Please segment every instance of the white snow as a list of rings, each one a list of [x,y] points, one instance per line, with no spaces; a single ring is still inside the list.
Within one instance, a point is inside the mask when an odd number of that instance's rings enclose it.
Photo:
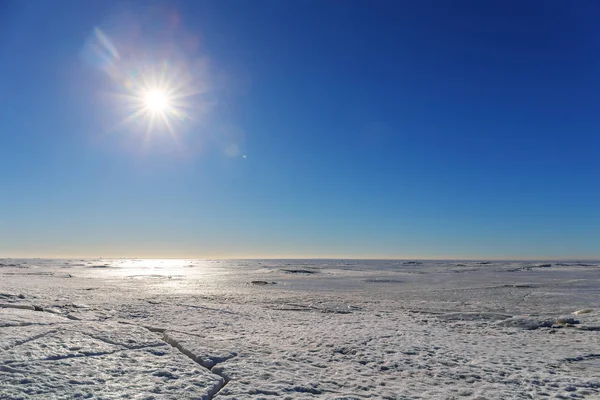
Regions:
[[[102,398],[163,399],[473,399],[600,398],[600,263],[431,261],[321,261],[77,260],[0,260],[0,399]]]

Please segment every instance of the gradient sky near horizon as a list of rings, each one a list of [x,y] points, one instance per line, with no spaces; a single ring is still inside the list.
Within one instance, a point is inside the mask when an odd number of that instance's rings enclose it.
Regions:
[[[600,3],[593,1],[317,1],[109,1],[22,2],[14,0],[0,4],[0,257],[145,257],[430,258],[600,258]],[[148,130],[147,115],[130,119],[131,79],[143,79],[161,69],[187,91],[185,116],[174,117],[172,133],[161,123]]]

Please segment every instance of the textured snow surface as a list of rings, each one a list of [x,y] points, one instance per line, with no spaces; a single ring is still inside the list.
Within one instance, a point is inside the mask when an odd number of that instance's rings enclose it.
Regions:
[[[0,260],[0,399],[320,399],[477,399],[600,398],[600,264],[592,262],[548,262],[288,261],[110,260]]]

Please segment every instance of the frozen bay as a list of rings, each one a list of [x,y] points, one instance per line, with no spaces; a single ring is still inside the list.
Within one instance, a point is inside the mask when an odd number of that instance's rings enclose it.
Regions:
[[[109,259],[80,260],[0,259],[0,399],[130,398],[135,399],[453,399],[600,398],[600,262],[531,261],[289,260],[153,260]]]

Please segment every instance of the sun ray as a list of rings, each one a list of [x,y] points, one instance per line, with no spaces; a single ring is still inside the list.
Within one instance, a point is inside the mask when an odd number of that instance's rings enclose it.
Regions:
[[[114,133],[118,131],[123,127],[129,124],[137,119],[139,119],[144,115],[146,114],[146,111],[142,109],[138,109],[140,110],[136,110],[128,115],[123,119],[117,123],[112,127],[111,127],[109,131]]]
[[[150,115],[147,126],[146,131],[146,136],[149,137],[153,129],[155,121],[155,117],[154,115]]]
[[[179,150],[181,150],[180,143],[177,136],[174,131],[169,120],[165,114],[161,115],[163,121],[167,127],[175,144]]]

